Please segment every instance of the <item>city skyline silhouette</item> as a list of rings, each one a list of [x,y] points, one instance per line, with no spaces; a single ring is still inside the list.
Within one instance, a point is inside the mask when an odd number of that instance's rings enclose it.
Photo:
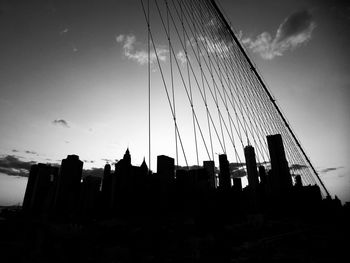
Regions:
[[[350,4],[343,1],[275,1],[183,0],[59,1],[53,0],[27,1],[0,1],[0,4],[0,126],[0,233],[1,261],[13,262],[340,262],[346,256],[350,214],[349,85]]]
[[[1,52],[3,69],[1,73],[1,133],[4,137],[0,141],[1,202],[4,206],[21,202],[31,162],[57,163],[69,153],[78,154],[85,162],[86,169],[103,167],[105,158],[113,162],[129,146],[134,155],[135,162],[141,164],[144,156],[148,164],[147,125],[147,55],[147,31],[140,3],[136,1],[100,4],[96,2],[86,5],[75,2],[70,4],[49,2],[45,5],[18,3],[2,3],[1,10],[2,28],[4,35]],[[346,19],[346,4],[342,3],[285,3],[284,8],[271,2],[259,3],[248,1],[244,3],[220,2],[245,47],[257,66],[311,159],[332,194],[337,194],[343,202],[348,201],[348,179],[349,168],[347,163],[349,158],[347,133],[349,126],[347,115],[348,109],[347,69],[346,48],[348,39],[340,32],[348,32],[349,24]],[[159,78],[159,70],[153,74],[152,105],[154,133],[152,167],[156,164],[155,156],[162,153],[176,158],[174,143],[171,137],[171,119]],[[282,50],[273,45],[274,34],[278,29],[285,30],[284,37],[294,42],[298,36],[305,41]],[[166,38],[158,43],[165,62],[169,64],[169,53],[160,48],[168,44]],[[190,132],[192,119],[184,119],[182,126]],[[300,23],[298,30],[289,27],[283,20]],[[264,49],[262,44],[269,34],[272,39]],[[197,163],[195,155],[191,154],[189,166]],[[130,22],[126,13],[134,13],[134,19]],[[187,144],[193,153],[192,137]],[[190,116],[184,109],[181,115]],[[181,160],[179,165],[185,166],[185,162]],[[131,103],[139,106],[131,107]]]
[[[4,219],[0,226],[5,235],[1,243],[7,250],[2,252],[5,262],[22,262],[42,260],[46,262],[58,262],[90,260],[97,262],[112,260],[126,260],[132,262],[166,260],[201,262],[227,262],[231,259],[246,258],[265,261],[276,257],[282,260],[301,260],[310,259],[337,260],[344,257],[343,243],[333,244],[333,238],[343,241],[348,233],[347,219],[350,215],[349,205],[343,206],[337,196],[333,199],[329,196],[323,199],[318,185],[303,185],[300,175],[291,176],[285,156],[281,134],[267,136],[271,158],[271,169],[265,170],[264,164],[256,163],[255,150],[252,146],[245,146],[246,169],[249,184],[242,188],[241,177],[234,177],[225,154],[219,155],[219,170],[215,166],[214,161],[204,161],[203,166],[187,168],[175,167],[175,159],[164,155],[157,156],[157,173],[151,173],[144,160],[141,166],[133,166],[129,148],[119,161],[115,163],[115,171],[108,162],[103,169],[103,177],[91,176],[82,176],[83,164],[78,155],[69,155],[63,160],[59,168],[44,164],[32,164],[22,208],[6,208],[0,213]],[[317,253],[310,251],[308,242],[314,242],[318,248]],[[238,244],[249,241],[252,245],[242,250]],[[322,244],[316,241],[313,233],[316,229],[318,238],[322,237]],[[274,242],[276,238],[278,242],[287,242],[287,248]],[[21,250],[25,253],[12,254],[13,249]],[[319,246],[326,247],[323,252],[319,254]],[[193,246],[191,241],[195,237],[198,243]],[[334,229],[334,224],[338,224],[339,229]],[[259,250],[260,246],[264,248],[265,253]],[[104,250],[111,246],[111,251]],[[129,252],[125,254],[120,248]]]

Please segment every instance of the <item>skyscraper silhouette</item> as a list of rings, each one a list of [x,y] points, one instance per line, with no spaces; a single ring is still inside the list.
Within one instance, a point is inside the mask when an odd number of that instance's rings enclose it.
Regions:
[[[222,189],[230,189],[231,185],[231,181],[229,167],[229,162],[228,162],[226,154],[223,154],[219,155],[219,164],[220,168],[219,179],[219,188]]]
[[[267,135],[267,141],[270,155],[271,163],[271,171],[269,180],[271,181],[271,189],[274,194],[281,194],[292,187],[292,180],[289,171],[288,163],[286,159],[282,138],[280,134],[273,135]]]
[[[244,148],[245,159],[246,161],[247,172],[248,182],[249,186],[253,191],[256,190],[259,184],[258,174],[257,169],[255,154],[254,147],[253,147],[249,145]]]
[[[174,159],[170,157],[163,155],[159,155],[161,156],[157,156],[157,172],[158,176],[162,179],[160,180],[169,182],[173,181],[175,178],[175,173],[174,175],[175,170],[174,163]]]
[[[79,207],[81,212],[81,215],[85,216],[90,217],[96,216],[98,213],[99,203],[98,205],[99,199],[99,194],[101,182],[101,178],[93,176],[86,176],[83,180],[82,185],[81,183],[80,198],[80,203]]]
[[[233,189],[237,192],[242,192],[242,185],[241,178],[233,178]]]
[[[34,188],[37,176],[38,170],[38,165],[36,164],[34,165],[32,165],[30,171],[27,184],[23,202],[23,209],[25,212],[29,212],[31,207],[31,202],[34,191]]]
[[[215,171],[215,165],[214,161],[204,161],[203,164],[203,166],[207,173],[209,178],[209,183],[211,188],[216,188],[216,184]]]
[[[61,166],[57,182],[57,185],[54,202],[54,208],[56,212],[60,215],[65,216],[70,216],[75,214],[79,203],[80,191],[80,187],[82,175],[83,161],[79,160],[79,156],[75,155],[68,155],[67,158],[62,160]]]
[[[40,163],[36,165],[32,165],[29,177],[24,199],[23,206],[24,211],[34,214],[39,214],[48,213],[50,208],[52,204],[52,194],[54,187],[55,181],[58,173],[58,169],[59,168],[44,164]]]
[[[105,212],[106,212],[110,209],[111,205],[112,197],[112,182],[111,165],[107,163],[104,168],[103,178],[102,185],[102,192],[101,190],[102,198],[102,205]]]

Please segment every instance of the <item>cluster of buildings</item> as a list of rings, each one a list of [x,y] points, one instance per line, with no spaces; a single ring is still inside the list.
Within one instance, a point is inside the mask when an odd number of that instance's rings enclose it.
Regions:
[[[219,172],[217,176],[214,161],[204,161],[203,166],[195,169],[176,169],[173,158],[162,155],[157,157],[157,173],[152,173],[148,168],[144,160],[141,166],[132,166],[129,150],[125,152],[123,159],[116,163],[113,172],[110,164],[105,164],[103,177],[87,176],[82,178],[83,162],[75,155],[68,155],[59,168],[40,163],[32,166],[30,172],[23,203],[23,211],[29,215],[44,216],[71,220],[73,218],[100,218],[113,216],[140,215],[147,216],[151,214],[164,215],[168,214],[201,216],[206,217],[238,213],[249,213],[272,209],[276,206],[290,204],[289,208],[300,206],[306,199],[316,203],[321,201],[321,194],[318,186],[302,186],[301,177],[297,176],[292,180],[285,154],[281,134],[267,136],[268,145],[271,163],[271,169],[267,172],[264,166],[258,166],[256,161],[254,148],[249,145],[244,148],[248,185],[243,190],[241,178],[231,178],[229,163],[225,154],[219,155]]]

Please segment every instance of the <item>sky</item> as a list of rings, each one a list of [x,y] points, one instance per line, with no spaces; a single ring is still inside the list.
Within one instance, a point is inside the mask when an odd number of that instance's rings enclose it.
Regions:
[[[52,0],[24,1],[0,0],[0,194],[0,205],[22,203],[29,167],[37,162],[57,164],[69,154],[77,154],[84,163],[84,169],[100,171],[107,161],[112,163],[121,158],[129,146],[134,165],[139,165],[148,155],[148,98],[147,49],[147,27],[139,0],[122,0],[56,1]],[[263,0],[223,0],[218,2],[235,31],[291,125],[332,196],[337,195],[343,202],[350,201],[350,157],[349,142],[350,120],[349,116],[350,80],[349,68],[350,20],[350,4],[345,1],[327,1],[305,0],[291,1]],[[152,168],[157,154],[166,154],[174,157],[174,148],[169,146],[174,134],[162,128],[172,121],[160,83],[159,72],[153,68],[152,107],[153,146]],[[166,39],[159,41],[158,55],[163,62],[167,61]]]

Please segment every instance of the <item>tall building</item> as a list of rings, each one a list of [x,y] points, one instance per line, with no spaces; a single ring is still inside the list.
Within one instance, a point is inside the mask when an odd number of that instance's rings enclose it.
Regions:
[[[224,189],[230,189],[231,187],[231,181],[229,167],[229,162],[228,162],[226,154],[223,154],[219,155],[219,164],[220,168],[219,179],[219,188]]]
[[[300,175],[297,175],[294,177],[295,181],[295,187],[300,188],[304,185],[302,185],[302,180]]]
[[[25,212],[29,212],[31,207],[31,202],[34,190],[34,186],[36,181],[38,170],[38,165],[36,164],[34,165],[32,165],[30,171],[27,184],[23,202],[23,209]]]
[[[161,156],[157,156],[157,173],[161,180],[162,181],[170,182],[174,181],[175,177],[175,172],[174,159],[170,157],[163,155],[159,155]]]
[[[292,187],[292,179],[290,174],[287,160],[285,154],[282,138],[280,134],[276,134],[267,136],[267,140],[269,151],[271,162],[271,178],[269,178],[269,182],[271,182],[271,188],[272,192],[277,194],[286,192],[284,191]]]
[[[162,211],[166,213],[171,210],[171,194],[175,189],[175,171],[174,158],[169,157],[164,155],[159,155],[161,156],[157,156],[157,172],[156,176],[157,188],[156,192],[158,192],[157,202],[159,205],[159,211]]]
[[[204,161],[203,164],[204,170],[205,168],[207,175],[208,173],[209,180],[209,184],[211,188],[216,188],[215,168],[215,165],[214,161]]]
[[[57,186],[55,195],[54,206],[55,212],[61,215],[71,215],[75,214],[78,207],[80,194],[80,188],[82,176],[83,161],[79,160],[79,156],[75,155],[68,155],[67,158],[62,160],[61,166],[57,182]]]
[[[82,185],[81,183],[80,200],[80,207],[82,215],[91,217],[96,216],[96,215],[98,211],[98,205],[101,181],[101,178],[94,176],[86,176],[83,180]]]
[[[111,165],[107,163],[104,168],[103,178],[102,183],[102,201],[103,203],[102,205],[106,211],[107,210],[110,208],[112,199],[112,182]]]
[[[266,172],[265,167],[261,165],[259,167],[259,174],[260,182],[265,185],[267,183]]]
[[[134,185],[134,179],[132,173],[131,156],[128,148],[122,159],[118,161],[115,165],[115,171],[112,177],[111,201],[110,205],[110,209],[117,213],[124,208],[129,206],[129,200],[132,194],[132,190]]]
[[[48,165],[40,163],[36,165],[32,165],[28,181],[24,199],[23,206],[24,211],[33,214],[39,214],[48,213],[51,207],[53,197],[51,193],[54,191],[54,185],[58,172],[58,167],[52,167]]]
[[[242,192],[242,185],[241,178],[233,178],[233,189],[237,192]]]
[[[131,165],[131,156],[129,150],[129,149],[128,147],[123,157],[123,159],[126,165]]]
[[[256,190],[259,184],[258,174],[257,169],[254,146],[253,147],[249,145],[244,148],[244,152],[245,156],[247,170],[248,182],[250,188],[254,190]]]
[[[144,158],[142,163],[140,167],[142,171],[142,172],[144,175],[148,175],[149,174],[149,170],[145,160],[145,158]]]

